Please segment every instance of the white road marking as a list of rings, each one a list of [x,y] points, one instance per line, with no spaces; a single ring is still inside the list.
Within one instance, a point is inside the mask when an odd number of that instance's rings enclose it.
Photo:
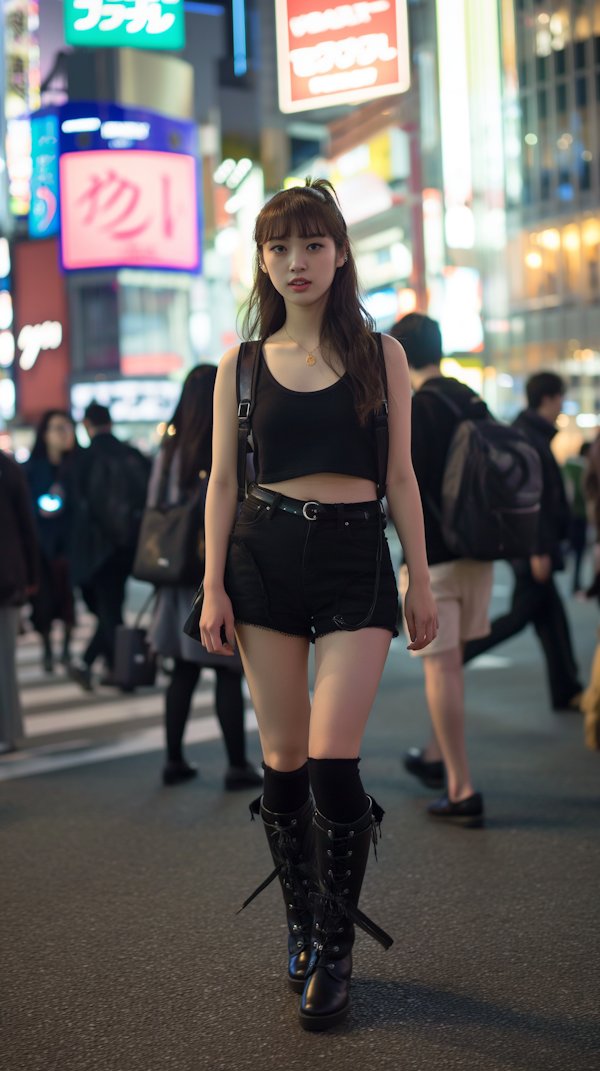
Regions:
[[[4,781],[127,757],[150,752],[164,750],[164,729],[160,726],[125,736],[109,744],[86,746],[87,741],[75,741],[63,746],[61,752],[53,752],[46,748],[14,752],[0,758],[0,781]],[[222,735],[216,715],[190,720],[186,728],[185,742],[189,744],[205,742],[217,739]],[[245,726],[247,733],[258,729],[254,710],[248,710],[245,715]]]
[[[480,670],[506,668],[514,664],[513,660],[507,657],[490,654],[483,654],[473,659],[465,668],[467,669]]]
[[[70,731],[77,729],[94,727],[159,715],[164,711],[164,694],[157,693],[100,705],[91,705],[57,713],[28,715],[24,717],[25,735],[30,737]],[[200,691],[195,693],[192,702],[192,711],[213,706],[215,697],[212,692]]]

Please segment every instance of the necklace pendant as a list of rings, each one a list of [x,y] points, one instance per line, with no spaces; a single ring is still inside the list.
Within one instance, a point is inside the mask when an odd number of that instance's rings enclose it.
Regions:
[[[306,364],[310,366],[314,366],[316,364],[316,360],[311,352],[310,352],[306,358]]]

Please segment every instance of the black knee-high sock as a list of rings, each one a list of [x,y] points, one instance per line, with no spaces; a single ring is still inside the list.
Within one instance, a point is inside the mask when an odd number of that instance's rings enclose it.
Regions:
[[[183,761],[182,748],[182,740],[191,705],[192,696],[200,675],[200,667],[197,663],[180,660],[176,660],[170,683],[166,693],[165,717],[168,761],[179,762]]]
[[[263,763],[264,775],[263,804],[267,810],[281,814],[287,814],[299,810],[308,799],[310,790],[309,784],[308,763],[293,771],[276,771]]]
[[[216,711],[221,726],[230,766],[241,768],[246,765],[244,719],[244,705],[241,675],[224,668],[216,668]]]
[[[316,806],[323,816],[334,822],[349,823],[363,816],[368,809],[369,803],[362,784],[358,768],[360,759],[317,759],[309,758],[308,763],[310,779]]]

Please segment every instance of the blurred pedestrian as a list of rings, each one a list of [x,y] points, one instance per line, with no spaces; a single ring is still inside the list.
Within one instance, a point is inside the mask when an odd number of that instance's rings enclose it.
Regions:
[[[61,410],[48,410],[42,418],[30,458],[24,467],[29,484],[32,508],[37,528],[41,551],[40,590],[31,598],[33,627],[42,637],[44,648],[44,668],[47,673],[52,673],[54,667],[51,640],[51,629],[53,621],[62,621],[64,629],[61,661],[67,666],[70,659],[69,643],[75,620],[74,598],[70,583],[68,557],[68,514],[67,491],[70,465],[76,445],[74,424],[69,414]]]
[[[582,444],[579,455],[569,458],[563,468],[563,475],[566,493],[570,509],[569,547],[574,556],[574,570],[572,590],[574,594],[584,593],[581,578],[581,567],[587,544],[587,534],[588,526],[587,507],[584,489],[584,481],[588,466],[587,459],[590,452],[591,444],[586,442]]]
[[[83,597],[89,609],[97,618],[97,628],[81,660],[70,662],[69,674],[86,690],[92,690],[92,665],[98,656],[104,656],[106,671],[100,683],[112,685],[115,630],[121,624],[126,582],[131,571],[148,485],[150,462],[138,450],[114,437],[109,409],[92,402],[85,411],[84,424],[91,441],[89,448],[81,451],[73,467],[71,486],[72,501],[70,543],[70,561],[73,583],[80,586]]]
[[[23,727],[15,661],[20,609],[37,590],[39,579],[39,551],[34,522],[30,507],[27,481],[21,466],[0,451],[0,709],[0,751],[14,750],[23,734]]]
[[[180,783],[196,775],[198,769],[184,759],[182,742],[194,692],[204,666],[216,670],[216,708],[230,765],[225,777],[225,789],[233,790],[262,785],[262,776],[247,762],[244,722],[244,701],[242,689],[242,663],[238,652],[233,659],[207,652],[204,647],[184,634],[183,626],[189,615],[195,589],[189,586],[167,586],[159,588],[156,609],[148,637],[155,651],[175,661],[165,699],[165,715],[167,759],[163,772],[163,782],[168,785]],[[148,492],[148,506],[155,506],[164,502],[177,506],[199,493],[204,493],[212,459],[213,395],[217,367],[205,365],[192,369],[185,382],[179,402],[154,464]],[[203,529],[198,532],[198,545],[204,547]],[[161,499],[161,486],[165,486],[166,497]]]
[[[426,647],[410,654],[421,657],[424,670],[426,695],[432,723],[431,735],[424,749],[412,747],[403,757],[405,768],[429,788],[447,788],[446,794],[428,807],[428,813],[437,818],[473,824],[480,823],[484,808],[482,795],[474,790],[468,763],[465,740],[464,681],[462,661],[465,642],[489,633],[488,613],[493,580],[493,563],[457,557],[447,545],[442,534],[440,519],[443,476],[450,444],[460,418],[443,399],[447,396],[469,420],[487,417],[487,408],[469,387],[452,378],[441,376],[442,341],[438,323],[420,313],[410,313],[393,326],[391,333],[404,345],[413,389],[411,446],[413,464],[419,487],[423,508],[430,581],[439,616],[439,628],[436,638]],[[401,565],[399,587],[403,598],[408,588],[407,565]]]
[[[569,534],[570,513],[560,469],[553,455],[550,444],[556,432],[556,420],[562,409],[565,388],[560,376],[550,372],[542,372],[531,377],[527,384],[528,408],[519,415],[514,423],[527,437],[538,453],[542,464],[543,486],[538,528],[536,551],[530,558],[512,562],[515,578],[511,610],[493,622],[490,634],[482,639],[475,639],[468,643],[465,652],[465,663],[522,631],[529,623],[533,624],[545,654],[553,710],[577,710],[582,689],[573,653],[569,625],[560,595],[554,583],[553,574],[565,568],[561,544]]]

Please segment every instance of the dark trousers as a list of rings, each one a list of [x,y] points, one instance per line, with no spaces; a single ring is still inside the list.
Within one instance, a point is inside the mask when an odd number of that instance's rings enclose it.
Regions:
[[[103,655],[109,668],[113,669],[115,630],[122,622],[122,608],[125,598],[125,586],[132,567],[132,555],[130,551],[118,551],[111,556],[92,578],[89,583],[81,587],[83,597],[89,609],[98,619],[96,631],[83,657],[85,663],[91,666],[98,655]]]
[[[217,715],[221,726],[230,766],[243,768],[246,764],[244,718],[244,705],[241,674],[219,666],[216,670],[216,691],[215,702]],[[170,682],[166,695],[165,718],[166,726],[167,752],[169,761],[182,762],[182,741],[190,710],[193,694],[201,673],[201,666],[197,663],[176,659]]]
[[[581,567],[584,554],[586,549],[587,537],[587,519],[578,517],[572,517],[571,521],[570,540],[570,548],[574,554],[575,558],[575,565],[573,583],[573,591],[576,592],[582,590],[581,575]]]
[[[523,574],[517,573],[510,612],[492,622],[492,630],[490,636],[467,642],[464,659],[465,663],[521,632],[529,623],[533,624],[544,651],[553,709],[566,709],[570,700],[582,690],[577,674],[577,667],[573,654],[569,627],[563,604],[552,577],[546,583],[538,583],[529,572]]]

